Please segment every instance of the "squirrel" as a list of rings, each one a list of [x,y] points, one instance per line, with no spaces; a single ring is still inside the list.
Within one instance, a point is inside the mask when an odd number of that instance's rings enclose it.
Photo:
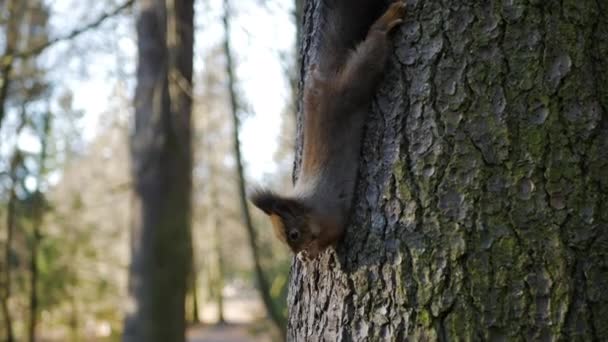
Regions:
[[[382,78],[390,47],[389,33],[402,22],[405,12],[405,4],[400,0],[392,2],[386,11],[384,1],[372,0],[325,0],[321,3],[326,6],[317,64],[313,64],[305,77],[303,95],[304,135],[301,167],[295,185],[289,194],[281,195],[265,189],[259,189],[250,196],[251,202],[269,216],[276,236],[289,246],[294,253],[303,252],[305,258],[314,258],[322,251],[342,238],[350,215],[357,178],[364,124],[375,91]]]

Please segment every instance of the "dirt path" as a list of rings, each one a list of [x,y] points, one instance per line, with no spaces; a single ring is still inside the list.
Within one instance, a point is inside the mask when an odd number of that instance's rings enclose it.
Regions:
[[[252,337],[250,333],[247,330],[247,326],[240,324],[226,324],[228,325],[223,325],[203,327],[194,327],[189,330],[188,335],[188,342],[266,342],[260,339]]]
[[[239,296],[227,296],[224,301],[224,318],[231,324],[214,325],[216,324],[208,324],[192,327],[188,329],[188,342],[272,342],[270,338],[262,336],[253,336],[251,331],[258,320],[264,316],[264,309],[261,303],[255,294]],[[201,312],[201,317],[204,322],[217,322],[217,307],[213,304],[203,304]]]

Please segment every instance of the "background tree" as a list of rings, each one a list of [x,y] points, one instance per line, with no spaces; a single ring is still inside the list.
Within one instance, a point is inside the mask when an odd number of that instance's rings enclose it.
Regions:
[[[0,111],[0,340],[118,340],[122,337],[125,312],[133,312],[127,289],[131,246],[131,230],[141,218],[141,208],[133,196],[135,183],[130,176],[129,138],[142,125],[132,117],[137,52],[134,17],[129,9],[135,0],[115,0],[85,3],[74,0],[51,2],[38,0],[6,1],[0,1]],[[205,37],[197,41],[196,77],[204,75],[192,90],[197,120],[193,120],[194,153],[193,210],[197,262],[188,283],[192,305],[187,308],[187,315],[193,318],[200,312],[202,322],[214,322],[215,299],[224,298],[225,318],[229,324],[218,329],[264,332],[275,331],[257,294],[249,244],[241,222],[231,121],[226,119],[229,106],[222,30],[222,2],[198,2],[196,33]],[[281,72],[279,55],[291,57],[293,2],[271,1],[244,0],[233,12],[231,35],[235,75],[240,100],[241,137],[246,180],[275,181],[277,177],[265,177],[276,165],[270,158],[275,147],[272,133],[250,145],[252,128],[265,120],[271,125],[278,121],[280,108],[288,101],[287,83]],[[265,220],[254,212],[252,218],[256,228],[259,261],[267,279],[270,298],[280,314],[285,316],[286,285],[290,256],[274,238]],[[259,95],[260,67],[264,64],[264,83],[270,79],[275,97],[269,102]],[[291,169],[289,158],[282,158],[281,169]],[[209,183],[213,185],[218,200],[212,201]],[[204,79],[207,73],[218,76],[215,82]],[[181,87],[180,78],[173,75],[168,77]],[[195,336],[201,327],[191,327]],[[265,148],[252,151],[257,143]],[[213,54],[214,64],[206,61]],[[285,143],[283,150],[293,148]]]
[[[37,254],[37,247],[41,230],[40,226],[43,209],[44,197],[39,190],[46,157],[45,144],[49,129],[49,111],[40,107],[49,99],[49,87],[45,70],[36,64],[34,59],[25,59],[15,60],[13,55],[17,49],[25,49],[48,41],[48,8],[40,1],[31,0],[26,2],[9,1],[5,3],[8,16],[2,18],[6,24],[3,28],[5,44],[0,75],[0,126],[8,109],[11,110],[15,134],[2,142],[1,146],[9,151],[8,163],[0,163],[7,167],[8,194],[2,268],[2,288],[1,295],[3,323],[0,330],[8,342],[20,338],[33,340],[38,311],[37,298],[38,281]],[[43,147],[39,150],[23,150],[17,142],[23,133],[38,139]],[[27,321],[27,328],[16,331],[14,324]]]
[[[280,336],[284,336],[285,321],[284,317],[275,304],[270,293],[271,287],[262,267],[259,247],[257,241],[257,235],[249,209],[248,201],[246,193],[245,176],[239,139],[240,123],[240,112],[241,107],[238,100],[237,95],[233,56],[230,41],[230,2],[227,0],[223,0],[224,8],[224,15],[223,20],[225,36],[224,49],[226,61],[226,73],[228,80],[227,84],[230,104],[230,114],[233,125],[232,136],[237,177],[238,197],[241,209],[242,220],[246,230],[252,255],[254,269],[257,285],[268,314],[270,318],[281,333]]]
[[[50,140],[54,142],[49,165],[55,168],[61,164],[63,176],[60,182],[46,193],[52,209],[44,218],[45,233],[40,248],[40,308],[46,312],[40,319],[38,331],[40,337],[48,337],[50,333],[58,334],[58,338],[74,341],[88,341],[101,333],[117,339],[122,329],[124,304],[127,300],[127,279],[129,260],[128,241],[131,211],[130,203],[131,183],[129,171],[128,124],[130,100],[126,96],[118,85],[113,97],[118,101],[110,106],[104,116],[104,128],[86,148],[86,152],[62,151],[58,149],[64,137],[77,146],[81,146],[65,119],[72,115],[71,95],[67,94],[62,97],[63,109],[55,114],[55,127]],[[87,184],[87,191],[82,191],[82,184]],[[58,126],[58,118],[62,118],[63,124]]]
[[[14,54],[20,37],[19,20],[23,15],[25,2],[20,2],[16,0],[8,0],[1,4],[3,9],[4,14],[1,19],[5,23],[4,32],[5,40],[4,53],[1,61],[0,70],[0,128],[2,125],[6,111],[6,103],[8,98],[8,94],[13,66],[15,61],[12,55]]]
[[[95,30],[104,22],[130,6],[131,0],[115,7],[109,2],[110,11],[104,12],[95,19],[68,29],[66,34],[57,34],[51,22],[55,5],[40,0],[0,1],[0,34],[2,38],[0,57],[0,218],[0,244],[2,251],[0,262],[0,301],[2,308],[0,315],[0,340],[31,340],[42,338],[38,332],[45,331],[45,337],[56,333],[55,328],[63,325],[66,316],[77,317],[78,310],[66,313],[64,305],[68,302],[86,301],[87,297],[75,292],[93,284],[98,285],[101,280],[88,278],[87,285],[81,286],[82,274],[94,268],[89,263],[77,272],[73,260],[65,261],[78,254],[65,255],[75,250],[87,250],[90,256],[91,239],[74,239],[69,225],[58,219],[64,212],[63,202],[58,200],[49,206],[49,199],[59,192],[54,186],[58,175],[67,169],[67,157],[80,148],[81,132],[75,133],[80,111],[70,109],[71,99],[63,81],[67,70],[52,64],[52,60],[62,54],[51,48],[71,41],[87,32]],[[80,317],[85,320],[100,314],[95,310],[89,310]],[[93,258],[79,258],[80,267]],[[54,78],[54,73],[62,73],[60,82]],[[78,221],[77,215],[72,215],[70,222]],[[42,52],[53,50],[49,57]],[[98,15],[97,11],[90,11],[91,16]],[[61,57],[70,57],[69,52]],[[55,207],[62,212],[54,212]]]
[[[608,294],[604,289],[608,284],[608,144],[608,94],[605,85],[608,80],[608,3],[588,0],[573,2],[546,1],[542,2],[503,1],[475,2],[447,1],[408,1],[408,17],[394,36],[394,52],[368,118],[353,220],[341,245],[310,264],[294,260],[290,283],[288,340],[318,340],[604,340],[608,338]],[[302,59],[307,67],[316,60],[315,42],[321,34],[318,0],[306,2]]]
[[[40,277],[39,260],[40,247],[43,235],[43,229],[42,229],[44,213],[49,210],[49,205],[45,195],[41,192],[39,188],[43,181],[47,171],[46,163],[47,163],[49,141],[52,118],[50,110],[42,115],[39,129],[40,133],[41,150],[37,159],[37,170],[35,176],[36,187],[34,191],[27,194],[27,200],[30,213],[32,230],[29,244],[30,256],[29,268],[30,274],[30,285],[29,308],[30,317],[28,324],[28,341],[33,342],[36,340],[36,331],[38,320],[40,306],[39,291],[39,281]]]
[[[191,239],[190,235],[192,172],[191,119],[193,56],[193,1],[172,1],[142,0],[139,4],[137,25],[139,53],[135,101],[135,129],[132,139],[134,184],[138,210],[132,259],[132,291],[136,306],[126,322],[124,341],[185,341],[185,298],[191,266]]]

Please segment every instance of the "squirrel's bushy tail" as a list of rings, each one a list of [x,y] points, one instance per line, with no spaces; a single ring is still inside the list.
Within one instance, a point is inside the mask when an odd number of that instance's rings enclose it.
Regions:
[[[356,47],[358,43],[364,40],[370,27],[373,23],[382,13],[387,6],[389,1],[381,0],[322,0],[321,3],[323,7],[321,11],[322,15],[321,30],[322,34],[319,49],[319,68],[321,72],[328,73],[335,72],[343,66],[346,58],[351,51]]]

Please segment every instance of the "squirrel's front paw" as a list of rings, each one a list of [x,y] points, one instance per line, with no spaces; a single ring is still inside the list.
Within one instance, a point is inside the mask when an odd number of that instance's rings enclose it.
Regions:
[[[391,4],[387,10],[376,22],[373,26],[374,29],[382,31],[387,33],[397,26],[403,22],[403,18],[405,14],[405,3],[401,0],[397,0]]]

